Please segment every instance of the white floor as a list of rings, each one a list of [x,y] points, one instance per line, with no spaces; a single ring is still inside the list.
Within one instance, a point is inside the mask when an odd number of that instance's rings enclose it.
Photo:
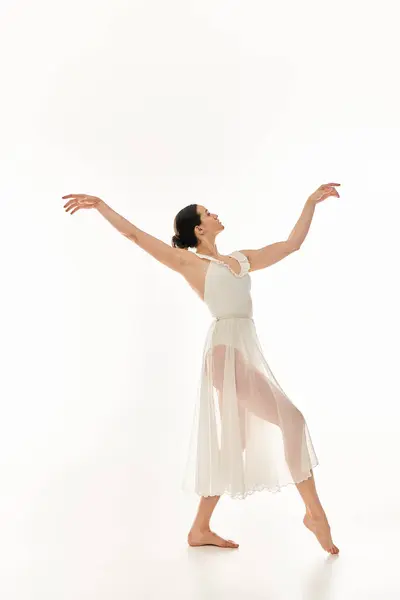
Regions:
[[[320,465],[314,470],[319,493],[331,523],[333,538],[341,551],[339,557],[329,557],[302,523],[303,507],[296,488],[290,485],[279,493],[258,492],[244,500],[233,500],[226,496],[222,497],[213,515],[213,530],[241,544],[237,551],[213,547],[191,548],[185,542],[197,506],[197,498],[179,491],[179,471],[159,477],[150,476],[145,485],[140,486],[137,465],[104,459],[96,463],[53,466],[45,471],[31,465],[2,465],[0,587],[1,597],[7,600],[147,600],[173,598],[197,600],[236,599],[394,600],[400,598],[399,553],[400,512],[398,474],[398,444],[393,435],[382,435],[377,441],[375,432],[374,447],[368,452],[367,436],[342,435],[340,440],[330,439],[319,451]]]

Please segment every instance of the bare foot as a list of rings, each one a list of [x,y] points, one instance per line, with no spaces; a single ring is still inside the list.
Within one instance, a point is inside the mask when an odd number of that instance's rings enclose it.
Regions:
[[[332,554],[338,554],[339,550],[332,540],[329,523],[325,515],[312,518],[307,512],[303,519],[304,524],[308,529],[314,533],[324,550]]]
[[[188,538],[188,542],[190,546],[195,546],[212,545],[221,547],[232,548],[238,548],[239,545],[231,540],[226,540],[216,534],[210,530],[201,531],[197,530],[194,530],[189,532]]]

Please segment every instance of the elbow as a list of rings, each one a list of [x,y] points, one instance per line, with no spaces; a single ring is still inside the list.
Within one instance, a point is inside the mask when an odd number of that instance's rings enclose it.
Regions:
[[[301,249],[301,244],[296,244],[292,242],[288,242],[290,253],[295,252]]]
[[[122,235],[131,241],[137,244],[138,244],[138,238],[136,233],[130,232],[122,232]]]

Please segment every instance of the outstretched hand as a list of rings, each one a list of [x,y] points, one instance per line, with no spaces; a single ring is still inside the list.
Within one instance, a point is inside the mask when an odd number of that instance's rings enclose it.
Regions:
[[[322,201],[331,196],[340,197],[335,187],[342,185],[338,183],[327,183],[329,184],[324,184],[319,187],[308,199],[315,204],[316,204]]]
[[[72,211],[69,214],[74,214],[77,210],[82,209],[96,208],[102,200],[96,196],[92,196],[83,194],[68,194],[70,195],[63,196],[62,199],[70,199],[64,206],[66,212]]]

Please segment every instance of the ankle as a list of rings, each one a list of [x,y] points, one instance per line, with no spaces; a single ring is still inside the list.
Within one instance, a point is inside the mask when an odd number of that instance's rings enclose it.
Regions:
[[[325,512],[322,507],[316,507],[312,508],[308,507],[306,509],[307,514],[311,519],[316,520],[321,520],[326,519],[326,516]]]
[[[194,524],[191,529],[190,532],[191,533],[200,533],[202,534],[210,531],[210,525],[208,524]]]

